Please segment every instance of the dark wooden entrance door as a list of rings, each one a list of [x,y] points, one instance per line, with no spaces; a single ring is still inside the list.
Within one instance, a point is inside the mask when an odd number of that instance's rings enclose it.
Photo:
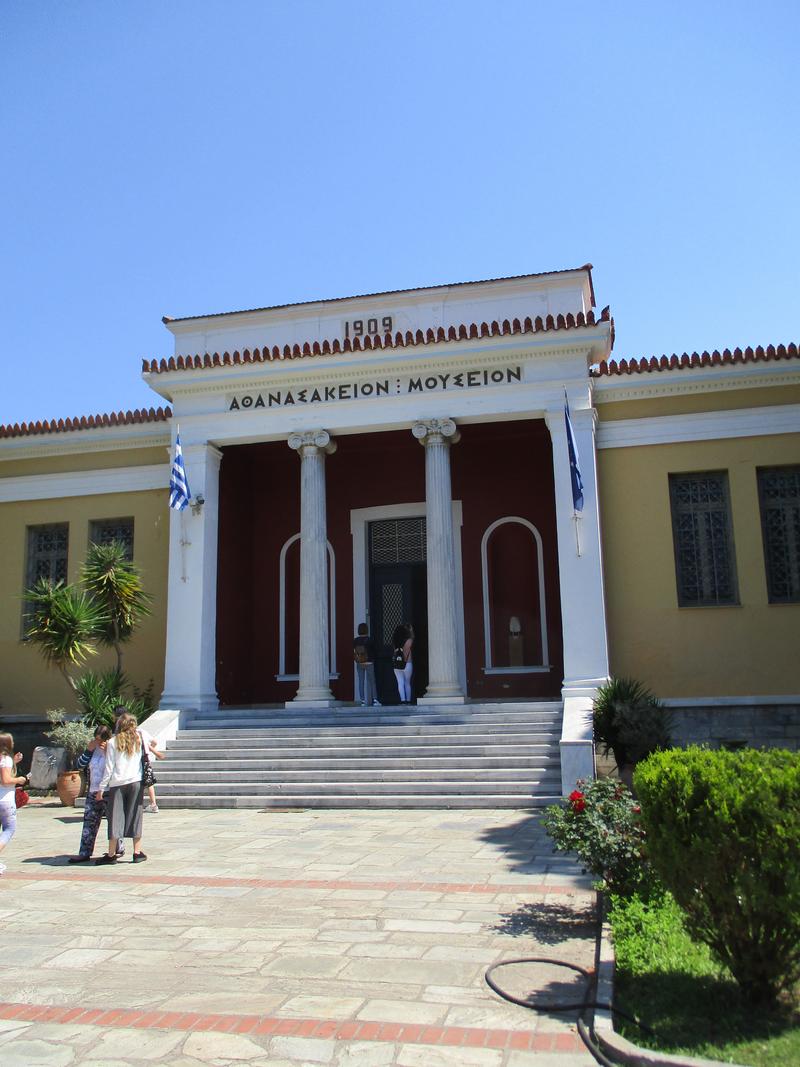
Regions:
[[[399,699],[392,663],[393,639],[395,629],[402,623],[412,623],[415,635],[413,657],[414,671],[412,682],[414,698],[424,693],[428,683],[427,578],[425,555],[425,518],[384,520],[370,524],[370,570],[369,577],[370,599],[370,630],[377,650],[376,679],[379,700],[384,704],[396,704]]]

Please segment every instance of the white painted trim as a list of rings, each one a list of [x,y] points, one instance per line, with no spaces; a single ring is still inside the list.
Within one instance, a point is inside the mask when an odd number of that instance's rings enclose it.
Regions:
[[[279,681],[299,680],[299,674],[287,674],[285,670],[285,648],[286,644],[285,623],[286,584],[285,573],[285,560],[289,547],[301,538],[301,533],[289,537],[282,547],[279,558],[279,672],[275,677]],[[329,678],[338,678],[336,671],[336,618],[335,579],[335,555],[330,541],[326,541],[329,564],[329,609],[330,619]]]
[[[162,464],[122,467],[87,471],[0,478],[0,503],[16,501],[54,499],[116,493],[167,489],[169,485],[170,467],[167,462]]]
[[[360,621],[367,621],[370,630],[368,584],[369,570],[368,539],[368,522],[386,519],[407,518],[426,516],[425,501],[417,503],[389,505],[350,510],[350,526],[353,539],[353,597],[355,626]],[[462,557],[460,530],[463,524],[463,509],[461,500],[452,500],[452,509],[456,598],[459,675],[462,690],[466,693],[466,677]]]
[[[744,696],[720,696],[677,698],[663,698],[662,702],[667,706],[673,708],[716,707],[731,707],[765,705],[789,705],[800,704],[800,694],[796,695]]]
[[[153,423],[128,425],[46,433],[21,435],[17,437],[0,439],[0,461],[9,461],[32,458],[43,458],[79,453],[108,452],[169,446],[171,438],[170,419],[160,424],[161,430],[155,429]]]
[[[542,538],[538,530],[530,521],[518,516],[506,516],[495,521],[485,530],[481,543],[481,556],[485,661],[484,672],[488,674],[497,673],[528,673],[534,670],[549,670],[547,627],[546,598],[544,583],[543,550]],[[491,618],[489,604],[488,571],[488,543],[491,536],[498,527],[510,523],[517,523],[527,528],[533,535],[536,546],[539,584],[539,613],[542,653],[542,663],[528,665],[518,668],[493,668],[491,653]]]
[[[661,416],[599,423],[597,429],[597,448],[613,448],[770,435],[800,432],[800,404]]]
[[[709,393],[742,389],[775,387],[800,382],[800,367],[796,358],[782,361],[767,361],[745,364],[724,364],[713,366],[642,372],[592,378],[592,386],[596,404],[612,403],[624,400]]]

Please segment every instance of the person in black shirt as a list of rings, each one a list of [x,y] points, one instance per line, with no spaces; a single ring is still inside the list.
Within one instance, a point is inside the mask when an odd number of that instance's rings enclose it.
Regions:
[[[364,622],[358,625],[358,631],[353,643],[354,659],[356,666],[358,685],[358,698],[362,706],[379,705],[376,688],[374,664],[375,660],[375,650],[373,641],[368,635],[368,628]]]

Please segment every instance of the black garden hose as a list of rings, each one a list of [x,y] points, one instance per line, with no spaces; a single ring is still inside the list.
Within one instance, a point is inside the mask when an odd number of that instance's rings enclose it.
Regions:
[[[608,1004],[589,999],[596,975],[577,964],[551,957],[521,957],[494,963],[485,973],[485,981],[496,994],[507,1001],[538,1012],[559,1012],[576,1011],[580,1012],[577,1024],[578,1033],[589,1051],[603,1067],[616,1067],[613,1061],[607,1058],[597,1044],[583,1018],[589,1008],[607,1010],[632,1023],[648,1034],[653,1035],[653,1031],[635,1018]],[[530,998],[520,998],[503,990],[493,978],[494,972],[504,967],[534,963],[547,964],[553,966],[567,968],[583,976],[586,980],[586,989],[583,998],[579,1001],[559,1003],[540,1001]],[[602,915],[602,897],[598,901],[600,914]]]

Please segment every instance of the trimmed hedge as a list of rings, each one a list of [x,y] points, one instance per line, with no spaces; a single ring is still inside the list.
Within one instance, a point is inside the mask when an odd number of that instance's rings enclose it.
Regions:
[[[641,804],[649,859],[687,916],[687,926],[692,936],[708,945],[715,957],[730,970],[746,997],[754,1003],[770,1003],[800,980],[800,754],[779,750],[711,751],[695,747],[656,753],[635,769],[634,785]]]

